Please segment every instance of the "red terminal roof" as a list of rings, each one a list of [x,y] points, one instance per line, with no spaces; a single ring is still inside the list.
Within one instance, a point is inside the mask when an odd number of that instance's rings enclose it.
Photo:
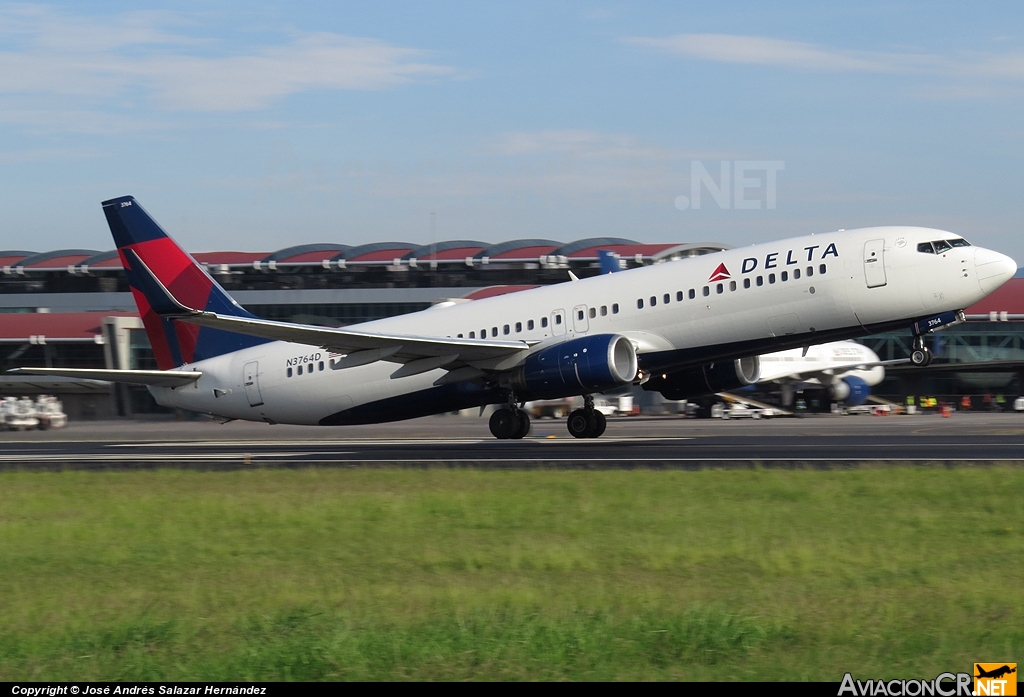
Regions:
[[[390,262],[397,258],[401,258],[415,247],[409,246],[407,247],[397,247],[383,250],[379,250],[353,257],[346,257],[345,262],[381,262],[385,261]]]
[[[527,290],[539,287],[535,285],[501,285],[497,286],[493,286],[477,290],[465,296],[465,299],[472,300],[478,300]]]
[[[219,252],[206,252],[196,253],[192,255],[198,262],[211,265],[220,264],[246,264],[251,265],[253,262],[262,260],[267,256],[267,252],[250,252],[228,251],[221,251]]]
[[[0,340],[23,339],[40,334],[48,339],[69,339],[94,340],[95,336],[101,334],[102,318],[109,316],[138,316],[134,313],[116,312],[91,312],[87,313],[20,313],[4,314],[0,327]]]
[[[638,254],[648,257],[652,256],[666,249],[677,246],[677,243],[664,243],[660,244],[601,244],[578,250],[566,255],[569,258],[598,258],[598,250],[606,250],[614,252],[618,254],[622,257],[632,257]]]
[[[977,314],[988,314],[992,312],[1006,312],[1010,314],[1024,314],[1024,278],[1012,278],[1003,285],[978,303],[966,309],[964,313],[968,315]]]
[[[542,256],[550,255],[559,247],[546,244],[545,246],[536,246],[519,248],[505,252],[489,257],[490,260],[515,260],[524,259],[535,260]]]

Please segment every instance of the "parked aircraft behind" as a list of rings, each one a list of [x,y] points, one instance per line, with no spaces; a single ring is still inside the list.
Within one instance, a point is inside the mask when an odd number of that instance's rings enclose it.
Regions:
[[[809,389],[826,389],[831,402],[841,402],[846,406],[858,406],[864,403],[870,395],[871,388],[881,383],[885,376],[885,365],[908,363],[907,358],[882,362],[873,350],[854,341],[840,341],[813,346],[803,349],[794,349],[762,355],[760,359],[761,373],[757,386],[778,389],[781,393],[783,406],[792,406],[796,392]]]
[[[593,394],[634,382],[676,400],[754,383],[760,378],[759,354],[908,327],[915,330],[914,364],[926,364],[930,357],[921,336],[963,318],[962,312],[1015,274],[1016,262],[1000,253],[973,246],[950,232],[916,227],[879,227],[808,236],[704,255],[335,329],[260,319],[243,309],[149,216],[132,196],[102,203],[160,371],[118,371],[22,368],[24,373],[65,375],[146,384],[159,404],[230,418],[278,423],[333,425],[390,421],[490,404],[504,404],[491,418],[490,429],[497,438],[521,438],[529,431],[529,419],[519,406],[527,400],[584,395],[585,407],[569,415],[568,428],[574,437],[597,437],[604,431],[604,417],[593,409]]]

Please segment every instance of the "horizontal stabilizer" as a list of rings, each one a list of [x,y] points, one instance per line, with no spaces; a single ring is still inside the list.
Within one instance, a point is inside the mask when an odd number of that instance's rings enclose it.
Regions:
[[[130,384],[166,387],[176,387],[183,386],[193,383],[201,377],[202,373],[197,371],[122,370],[86,369],[52,368],[14,368],[7,372],[11,374],[53,376],[87,380],[97,380]]]

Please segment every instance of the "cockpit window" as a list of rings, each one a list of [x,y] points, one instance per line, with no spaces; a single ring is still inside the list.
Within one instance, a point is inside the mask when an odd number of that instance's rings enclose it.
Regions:
[[[939,240],[933,242],[936,254],[941,253],[948,250],[952,248],[951,244],[948,242],[943,240]]]
[[[923,253],[934,254],[934,250],[930,242],[924,242],[918,244],[917,251]]]
[[[967,247],[971,246],[969,242],[962,238],[960,239],[955,239],[946,241],[953,247]]]

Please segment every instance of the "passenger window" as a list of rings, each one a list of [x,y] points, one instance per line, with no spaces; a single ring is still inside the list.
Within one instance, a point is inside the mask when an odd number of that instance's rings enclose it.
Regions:
[[[319,371],[323,371],[325,367],[324,363],[325,362],[321,361],[319,363]]]
[[[749,277],[745,278],[744,279],[744,288],[748,290],[751,286],[751,282]]]
[[[706,297],[710,295],[710,289],[708,286],[704,286],[702,290],[702,294]]]
[[[289,378],[293,376],[293,369],[289,367],[286,372],[286,373]]]
[[[801,277],[801,272],[799,268],[793,270],[793,277],[795,281]]]
[[[818,270],[819,274],[822,274],[826,273],[826,265],[824,264],[820,264]]]
[[[723,293],[724,289],[724,287],[722,283],[718,283],[716,286],[716,292],[719,294]]]
[[[684,295],[682,291],[677,291],[676,296],[677,301],[682,301],[684,297]]]
[[[737,289],[737,285],[735,281],[731,281],[730,284],[730,291],[734,291]]]
[[[491,336],[493,337],[497,337],[498,335],[498,331],[497,327],[493,327],[491,331]]]
[[[460,332],[457,336],[457,338],[463,338],[463,334],[461,333]]]
[[[696,294],[695,289],[691,288],[688,292],[688,296],[691,300],[695,298]]]
[[[503,325],[503,334],[506,335],[510,334],[510,326],[506,324],[507,325]]]
[[[541,322],[541,327],[545,329],[548,325],[548,318],[546,317],[542,317]]]
[[[773,285],[776,281],[776,277],[774,273],[770,273],[768,276],[768,283]]]
[[[947,242],[943,240],[938,241],[934,241],[933,244],[935,249],[935,253],[941,253],[948,250],[953,247]]]
[[[663,295],[663,304],[667,304],[671,301],[670,294],[667,294],[667,293]]]
[[[644,307],[644,300],[642,299],[638,299],[637,302],[637,308],[639,309],[643,309]]]
[[[934,254],[934,250],[930,242],[926,242],[922,243],[919,243],[917,247],[917,251],[923,253]]]
[[[607,306],[602,305],[600,309],[600,313],[602,317],[607,316],[608,312],[607,311]]]
[[[516,333],[520,333],[522,330],[522,323],[518,321],[515,325],[515,329]]]
[[[650,305],[653,307],[657,305],[657,300],[656,296],[651,296],[650,301]]]
[[[528,320],[527,325],[527,330],[533,330],[535,326],[534,321],[534,320],[530,319],[532,320]]]
[[[806,275],[809,277],[813,276],[813,266],[808,266],[806,269]]]
[[[486,329],[482,329],[480,333],[481,338],[486,338],[487,336],[487,331]]]
[[[562,322],[562,315],[560,314],[556,314],[555,317],[555,324],[561,324]]]
[[[616,303],[612,305],[612,313],[614,314],[618,314],[619,310],[619,305]]]
[[[303,366],[299,365],[297,368],[297,373],[298,375],[302,375],[303,373]]]
[[[967,247],[971,246],[969,242],[962,238],[958,239],[948,240],[949,244],[953,247]]]
[[[589,317],[592,319],[596,317],[596,308],[590,308],[589,311]]]
[[[584,318],[584,311],[582,310],[578,310],[577,313],[577,319],[579,320],[583,320]]]
[[[781,275],[781,281],[784,282],[788,281],[788,273],[787,271],[783,271],[780,275]]]
[[[475,333],[474,331],[470,331],[469,334],[469,338],[475,338]]]

